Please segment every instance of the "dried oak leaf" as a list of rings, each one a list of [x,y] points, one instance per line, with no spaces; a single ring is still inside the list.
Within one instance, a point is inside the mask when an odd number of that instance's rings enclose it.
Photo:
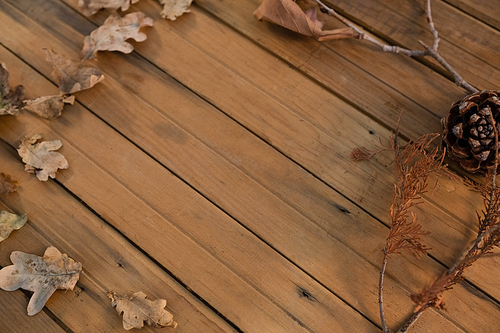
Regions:
[[[18,152],[26,166],[25,167],[25,171],[31,173],[35,173],[38,179],[42,181],[48,180],[48,177],[55,178],[55,174],[58,169],[65,169],[70,166],[62,154],[53,151],[60,148],[62,144],[60,140],[36,142],[42,138],[42,134],[34,134],[31,138],[22,140]]]
[[[45,96],[37,98],[33,100],[24,100],[25,105],[22,109],[35,113],[44,118],[52,120],[60,116],[62,112],[65,103],[73,105],[75,97],[70,95],[55,95],[51,96]]]
[[[1,211],[0,214],[0,242],[4,240],[9,236],[12,231],[20,229],[27,221],[27,214],[24,214],[21,216],[5,211]]]
[[[84,67],[81,61],[76,62],[68,59],[63,55],[58,54],[51,49],[44,49],[46,52],[46,61],[52,63],[54,69],[51,74],[52,76],[59,86],[59,89],[62,94],[72,94],[92,87],[96,84],[104,79],[104,75],[97,69],[92,67]]]
[[[17,181],[13,179],[10,175],[2,173],[0,173],[0,196],[4,196],[11,192],[17,191],[18,185]]]
[[[322,30],[323,25],[317,18],[316,7],[311,8],[306,11],[302,10],[293,0],[264,0],[253,14],[259,20],[265,20],[278,25],[307,36],[312,37],[320,41],[348,38],[356,36],[354,32],[351,28],[345,28],[330,30]]]
[[[9,73],[2,62],[0,65],[0,115],[17,115],[19,112],[19,108],[22,103],[22,99],[24,98],[25,88],[21,85],[16,86],[12,91],[9,82]]]
[[[119,315],[123,314],[123,325],[124,329],[129,330],[133,328],[141,328],[144,326],[144,322],[150,326],[163,327],[171,326],[175,328],[178,324],[173,319],[173,315],[164,309],[167,303],[167,301],[163,299],[151,300],[147,299],[147,295],[142,292],[131,293],[121,296],[112,291],[106,293],[111,300],[111,305],[115,308]]]
[[[161,14],[162,18],[166,18],[173,21],[178,17],[185,13],[189,13],[190,12],[189,8],[193,0],[159,0],[163,7]]]
[[[82,264],[74,261],[67,254],[63,254],[56,248],[51,246],[46,249],[43,257],[18,251],[13,251],[10,256],[13,265],[8,266],[0,270],[0,288],[10,292],[20,288],[34,292],[29,302],[27,311],[30,316],[35,314],[42,310],[45,304],[52,294],[58,289],[73,289],[77,282],[82,271]]]
[[[78,6],[84,15],[89,16],[94,14],[101,9],[105,9],[104,8],[112,10],[116,10],[120,7],[123,12],[129,9],[130,4],[136,4],[139,0],[78,0]]]
[[[124,40],[131,38],[138,42],[142,42],[147,38],[146,34],[139,31],[143,26],[153,26],[153,19],[140,12],[136,12],[128,14],[121,18],[116,12],[112,12],[110,16],[105,21],[102,26],[91,32],[92,33],[84,38],[84,45],[81,54],[83,59],[95,58],[96,51],[119,51],[125,53],[129,53],[133,51],[133,46]]]

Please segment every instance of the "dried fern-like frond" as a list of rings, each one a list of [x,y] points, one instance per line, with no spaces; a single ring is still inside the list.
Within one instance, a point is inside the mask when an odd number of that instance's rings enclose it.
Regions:
[[[398,139],[398,130],[391,139],[391,146],[395,156],[395,166],[397,179],[394,188],[394,194],[390,209],[391,224],[389,234],[386,239],[386,243],[382,265],[379,277],[379,306],[383,332],[389,332],[385,318],[383,299],[383,282],[389,256],[405,251],[419,257],[427,254],[430,249],[425,243],[423,238],[430,232],[424,231],[416,216],[411,210],[415,206],[422,203],[421,195],[426,192],[429,175],[451,174],[443,163],[444,154],[440,153],[438,148],[427,151],[434,140],[439,137],[439,134],[428,134],[408,143],[401,149]],[[429,298],[433,299],[435,304],[442,304],[432,290],[414,297],[420,297],[419,301],[424,302]]]
[[[430,248],[423,243],[422,237],[429,233],[423,230],[415,215],[409,211],[414,206],[421,203],[421,195],[426,192],[428,184],[428,177],[432,174],[441,174],[448,173],[445,165],[443,165],[443,156],[437,148],[427,152],[427,150],[431,144],[440,134],[427,134],[414,141],[410,142],[401,150],[396,136],[390,141],[395,154],[395,163],[397,179],[392,203],[390,207],[391,225],[390,231],[386,241],[385,255],[387,256],[393,253],[399,253],[404,250],[417,256],[425,255]]]

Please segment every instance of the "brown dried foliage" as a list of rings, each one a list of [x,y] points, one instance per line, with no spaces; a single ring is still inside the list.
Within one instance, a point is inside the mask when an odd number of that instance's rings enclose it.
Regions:
[[[452,178],[458,178],[449,172],[443,161],[445,153],[436,148],[431,150],[430,147],[433,141],[441,135],[437,134],[428,134],[408,143],[402,149],[398,140],[398,130],[391,139],[391,149],[395,155],[394,163],[397,177],[394,187],[394,196],[390,208],[391,224],[389,234],[386,239],[386,245],[384,251],[384,256],[379,278],[379,306],[383,332],[390,332],[385,318],[383,292],[384,277],[388,260],[391,254],[397,254],[405,251],[419,257],[426,254],[430,249],[424,242],[423,237],[429,233],[424,231],[415,214],[411,211],[414,206],[422,203],[421,195],[427,191],[429,175],[434,175],[438,176],[447,175]],[[427,304],[444,308],[441,293],[449,287],[449,277],[444,277],[435,284],[421,293],[412,297],[417,304]],[[359,161],[368,159],[380,151],[389,150],[382,145],[375,150],[370,150],[364,147],[354,149],[349,156],[354,160]],[[415,317],[397,332],[405,332],[419,316]],[[420,311],[419,307],[416,312]]]
[[[485,208],[478,216],[479,228],[477,237],[467,251],[455,265],[448,270],[439,278],[434,281],[431,285],[424,288],[420,293],[412,295],[412,299],[417,305],[415,312],[421,311],[428,307],[436,307],[443,308],[444,304],[442,297],[443,292],[447,290],[452,289],[454,285],[462,280],[465,269],[469,267],[478,259],[486,254],[491,253],[494,248],[500,246],[500,190],[495,183],[495,177],[491,172],[488,177],[485,185],[475,185],[471,184],[474,189],[478,190],[483,199]]]
[[[395,185],[394,197],[390,207],[391,225],[389,234],[386,240],[386,246],[385,255],[387,256],[393,253],[399,253],[404,250],[416,256],[420,256],[427,253],[429,249],[423,242],[422,237],[428,234],[419,223],[415,214],[410,211],[415,205],[420,204],[421,195],[426,192],[428,184],[428,177],[432,174],[450,174],[443,163],[443,156],[437,148],[429,152],[425,151],[440,134],[427,134],[415,141],[409,143],[401,150],[396,134],[390,142],[395,154],[395,167],[397,175],[397,181]]]

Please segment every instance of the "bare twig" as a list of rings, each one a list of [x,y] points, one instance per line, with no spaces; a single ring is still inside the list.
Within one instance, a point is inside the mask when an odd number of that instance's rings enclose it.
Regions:
[[[378,292],[379,300],[379,309],[381,321],[382,328],[384,333],[390,333],[385,316],[384,306],[383,299],[383,292],[384,278],[387,264],[388,260],[387,250],[385,248],[384,253],[384,257],[380,272],[379,279],[379,288]]]
[[[398,333],[406,333],[411,326],[415,323],[422,314],[425,308],[422,308],[422,310],[415,313],[412,316],[397,332]]]
[[[420,44],[424,46],[426,50],[412,50],[393,45],[388,45],[381,42],[361,30],[334,10],[326,5],[320,0],[315,0],[319,5],[321,10],[331,16],[337,19],[347,26],[351,28],[358,34],[357,38],[369,41],[379,47],[385,52],[397,53],[401,53],[411,57],[420,57],[431,56],[453,76],[456,84],[471,93],[479,92],[478,90],[463,79],[441,55],[437,51],[440,39],[438,32],[434,25],[431,9],[431,0],[426,0],[426,9],[425,11],[427,18],[429,29],[434,38],[432,46],[431,48],[420,41]]]

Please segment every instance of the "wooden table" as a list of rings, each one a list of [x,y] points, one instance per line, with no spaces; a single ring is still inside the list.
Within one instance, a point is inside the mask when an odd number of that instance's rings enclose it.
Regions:
[[[30,318],[26,314],[27,296],[22,291],[0,292],[1,332],[122,332],[123,327],[105,292],[113,290],[119,293],[143,290],[151,299],[164,297],[179,326],[161,332],[380,332],[377,296],[379,275],[395,179],[391,153],[381,153],[368,162],[352,162],[348,154],[356,147],[386,144],[403,108],[400,130],[402,140],[414,139],[423,134],[441,131],[440,119],[448,112],[450,104],[466,95],[434,61],[381,52],[374,45],[357,40],[319,42],[256,19],[252,15],[260,0],[195,0],[190,13],[172,22],[160,19],[160,4],[152,0],[141,0],[130,11],[141,10],[154,19],[154,27],[143,29],[148,38],[129,55],[100,51],[91,63],[105,74],[105,80],[89,90],[77,93],[75,106],[67,106],[61,117],[50,122],[30,113],[0,117],[0,171],[11,174],[21,184],[17,192],[0,199],[0,209],[29,215],[29,223],[0,244],[0,265],[9,265],[11,250],[40,254],[51,244],[83,264],[84,271],[74,291],[56,291],[42,312]],[[24,84],[28,98],[57,94],[50,63],[45,61],[44,46],[77,60],[84,38],[110,15],[106,10],[86,19],[77,9],[77,0],[5,0],[0,2],[0,60],[9,68],[11,85]],[[418,260],[407,253],[390,259],[386,280],[386,309],[389,326],[394,329],[412,313],[414,305],[409,296],[430,283],[455,261],[472,240],[477,228],[476,211],[483,206],[478,194],[449,179],[442,179],[415,210],[427,231],[431,255]],[[433,1],[433,17],[442,38],[439,51],[463,77],[480,90],[500,88],[500,8],[490,0]],[[500,261],[497,254],[478,261],[466,274],[466,279],[445,294],[447,311],[427,310],[412,332],[500,332]],[[338,0],[328,4],[381,39],[410,48],[420,48],[418,40],[432,42],[420,1],[378,0]],[[42,132],[45,140],[61,139],[70,168],[58,172],[56,180],[41,182],[26,172],[16,150],[22,137]],[[341,26],[334,19],[324,16],[328,28]]]

